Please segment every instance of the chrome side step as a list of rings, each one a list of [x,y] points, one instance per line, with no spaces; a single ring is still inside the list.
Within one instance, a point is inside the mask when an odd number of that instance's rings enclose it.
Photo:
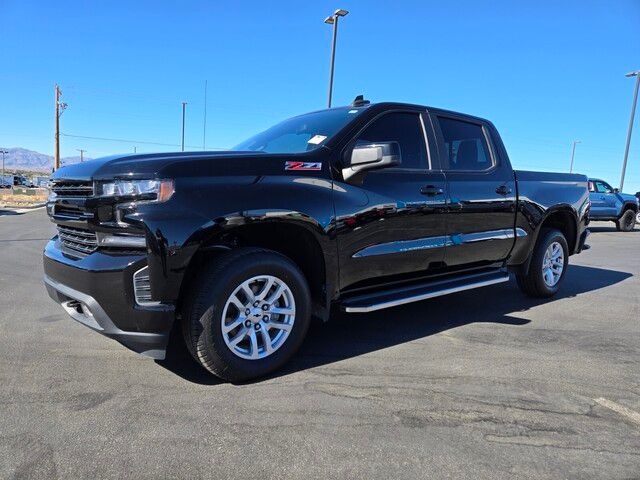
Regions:
[[[341,306],[344,311],[352,313],[365,313],[415,302],[459,292],[505,282],[509,281],[509,274],[505,270],[495,272],[472,275],[435,283],[409,287],[405,289],[398,289],[353,297],[343,301]]]

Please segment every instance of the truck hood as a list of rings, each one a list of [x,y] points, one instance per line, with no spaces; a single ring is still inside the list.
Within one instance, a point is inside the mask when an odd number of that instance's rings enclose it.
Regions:
[[[278,165],[282,171],[282,155],[268,154],[257,152],[217,151],[215,152],[191,152],[117,155],[100,158],[63,167],[56,171],[52,176],[52,180],[79,180],[84,181],[119,178],[157,178],[161,177],[172,178],[176,176],[229,175],[252,175],[267,174]]]

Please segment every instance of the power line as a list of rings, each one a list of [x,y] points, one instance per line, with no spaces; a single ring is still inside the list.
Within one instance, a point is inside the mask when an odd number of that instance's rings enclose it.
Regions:
[[[61,132],[60,135],[71,138],[75,138],[95,140],[118,142],[125,143],[138,144],[142,144],[160,146],[181,147],[181,144],[172,144],[146,141],[125,139],[112,138],[104,137],[97,137],[81,135],[69,134]],[[193,148],[200,148],[200,146],[186,145],[184,147]],[[215,150],[224,150],[224,148],[220,147],[209,147]]]

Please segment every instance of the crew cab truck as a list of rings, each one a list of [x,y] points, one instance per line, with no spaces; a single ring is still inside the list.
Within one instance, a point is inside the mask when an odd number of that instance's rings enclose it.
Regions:
[[[67,166],[55,172],[47,211],[59,232],[44,248],[44,281],[50,295],[76,320],[142,354],[157,358],[164,357],[170,332],[176,324],[194,358],[215,375],[232,382],[264,375],[283,365],[299,347],[313,318],[327,321],[333,308],[363,313],[507,281],[512,271],[523,291],[537,297],[552,297],[561,286],[570,256],[584,250],[590,204],[585,175],[514,171],[496,128],[484,119],[434,108],[397,103],[372,104],[358,97],[352,105],[318,111],[286,120],[236,146],[231,151],[119,155]]]
[[[590,178],[588,182],[591,203],[590,220],[595,221],[613,221],[618,231],[623,231],[628,232],[633,231],[639,211],[639,200],[633,195],[620,193],[618,189],[612,187],[606,182],[600,179]]]

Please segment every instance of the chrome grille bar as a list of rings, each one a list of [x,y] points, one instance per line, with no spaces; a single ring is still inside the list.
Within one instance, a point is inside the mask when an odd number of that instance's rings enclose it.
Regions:
[[[89,254],[95,251],[98,245],[96,234],[91,231],[58,225],[57,227],[58,231],[58,236],[61,244],[69,249],[85,254]]]
[[[93,195],[94,191],[92,182],[78,181],[61,181],[53,184],[51,190],[59,196],[64,197],[88,197]]]

